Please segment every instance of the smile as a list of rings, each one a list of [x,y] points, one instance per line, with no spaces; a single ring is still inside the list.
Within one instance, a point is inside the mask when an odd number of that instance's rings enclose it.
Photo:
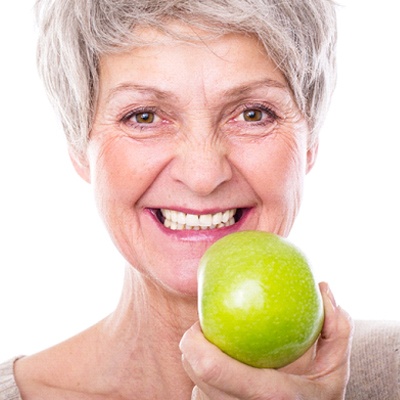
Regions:
[[[217,229],[233,225],[239,219],[242,212],[240,209],[230,209],[212,214],[190,214],[174,210],[164,209],[160,209],[157,213],[157,217],[164,226],[172,230],[198,230]]]

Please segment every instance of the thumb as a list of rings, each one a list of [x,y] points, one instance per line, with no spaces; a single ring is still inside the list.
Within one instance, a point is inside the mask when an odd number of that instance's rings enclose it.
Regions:
[[[213,395],[219,392],[219,399],[231,396],[237,398],[249,398],[256,397],[255,394],[260,394],[276,388],[276,386],[285,387],[284,376],[275,370],[266,370],[251,367],[231,358],[207,340],[202,333],[198,322],[184,334],[180,344],[182,354],[183,365],[187,373],[192,380],[198,387],[194,392],[200,394],[202,392],[209,395]],[[286,393],[290,392],[291,388],[286,387]],[[198,399],[209,399],[206,397],[198,397]]]
[[[209,400],[209,397],[204,394],[205,393],[201,391],[198,386],[194,386],[192,393],[191,400]]]

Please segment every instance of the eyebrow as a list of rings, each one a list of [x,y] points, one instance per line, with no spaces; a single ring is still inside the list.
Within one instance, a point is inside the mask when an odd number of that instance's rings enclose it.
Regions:
[[[109,90],[107,97],[107,102],[120,93],[129,92],[139,92],[146,95],[146,96],[153,97],[160,100],[177,100],[177,96],[173,92],[166,90],[161,90],[155,87],[151,86],[136,84],[129,82],[124,82]],[[236,98],[241,96],[245,96],[256,90],[266,88],[274,88],[286,91],[287,93],[291,93],[287,84],[271,79],[264,79],[262,80],[250,81],[239,86],[222,91],[221,95],[225,98]]]
[[[267,89],[274,88],[286,91],[286,92],[290,93],[289,86],[281,82],[271,79],[264,79],[262,80],[251,81],[242,85],[227,90],[223,92],[224,96],[234,98],[239,96],[243,96],[249,94],[254,91],[260,89]]]
[[[173,98],[177,98],[173,93],[169,91],[161,90],[152,86],[148,86],[144,85],[129,83],[131,82],[125,82],[127,83],[122,83],[115,87],[109,90],[107,97],[107,102],[120,93],[131,92],[139,92],[148,96],[154,97],[158,99],[164,100]]]

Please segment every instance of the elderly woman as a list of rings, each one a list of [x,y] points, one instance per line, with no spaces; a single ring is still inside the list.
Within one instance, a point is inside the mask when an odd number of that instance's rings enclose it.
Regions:
[[[399,397],[399,329],[395,326],[357,324],[352,348],[353,325],[347,314],[337,306],[326,283],[320,285],[325,307],[325,321],[322,333],[311,350],[291,365],[278,370],[252,368],[230,358],[204,338],[197,322],[197,268],[200,257],[211,244],[228,233],[245,230],[263,230],[287,236],[300,207],[304,178],[315,162],[319,131],[335,84],[335,13],[331,0],[278,1],[274,0],[54,0],[38,2],[40,28],[39,63],[41,74],[62,121],[68,139],[70,156],[79,175],[93,185],[97,206],[112,239],[126,261],[126,274],[120,302],[112,314],[77,336],[41,353],[13,360],[0,366],[0,399],[219,399],[393,399]]]

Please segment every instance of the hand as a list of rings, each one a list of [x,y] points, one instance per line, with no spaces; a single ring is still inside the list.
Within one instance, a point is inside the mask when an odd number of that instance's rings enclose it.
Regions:
[[[276,400],[280,399],[291,400],[305,399],[310,400],[344,400],[349,374],[349,363],[353,325],[351,320],[347,313],[337,306],[327,284],[321,282],[320,287],[324,303],[325,320],[321,335],[314,345],[308,352],[293,363],[279,370],[254,368],[241,363],[229,357],[205,339],[198,323],[192,326],[184,335],[180,344],[183,366],[195,385],[192,395],[192,400],[231,400],[235,399],[246,400]]]

